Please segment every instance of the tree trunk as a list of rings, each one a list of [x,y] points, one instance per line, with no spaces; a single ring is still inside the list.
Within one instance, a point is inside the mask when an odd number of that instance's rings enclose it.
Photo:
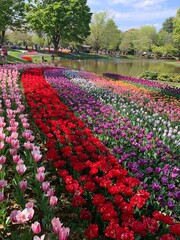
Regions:
[[[5,44],[4,43],[5,34],[5,30],[2,30],[1,33],[1,45]]]
[[[57,41],[53,42],[54,46],[54,50],[57,51],[58,51],[59,47],[59,42],[55,42]]]
[[[54,46],[54,50],[57,51],[58,51],[59,47],[59,44],[61,36],[59,35],[55,36],[52,37],[52,42]]]

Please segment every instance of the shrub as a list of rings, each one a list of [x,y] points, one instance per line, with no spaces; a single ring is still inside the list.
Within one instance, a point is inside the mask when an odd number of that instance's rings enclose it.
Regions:
[[[139,78],[141,78],[153,80],[157,80],[158,73],[157,72],[149,71],[145,71],[144,73],[139,76]]]
[[[161,73],[150,71],[146,71],[137,78],[140,78],[152,80],[156,80],[170,82],[175,82],[179,83],[180,81],[180,74],[173,73],[175,74],[169,73]]]
[[[172,78],[172,81],[175,82],[176,82],[180,83],[180,74],[174,74]]]
[[[171,74],[167,73],[162,73],[158,74],[157,80],[162,81],[172,82],[173,76]]]

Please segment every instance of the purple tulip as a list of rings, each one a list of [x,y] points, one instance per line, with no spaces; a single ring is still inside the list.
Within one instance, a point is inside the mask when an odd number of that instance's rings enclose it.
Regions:
[[[158,183],[152,182],[152,188],[154,191],[158,191],[162,188],[161,187]]]
[[[171,211],[173,209],[175,205],[174,204],[173,202],[169,200],[168,203],[168,207]]]

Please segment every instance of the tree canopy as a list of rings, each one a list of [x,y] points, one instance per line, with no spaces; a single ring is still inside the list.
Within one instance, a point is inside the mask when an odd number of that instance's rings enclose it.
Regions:
[[[109,18],[108,13],[104,11],[105,12],[98,12],[93,14],[92,19],[90,26],[90,35],[87,39],[87,43],[91,45],[93,49],[94,49],[97,51],[100,49],[109,49],[107,50],[116,49],[118,46],[118,44],[120,40],[121,31],[120,31],[115,23],[112,18]]]
[[[25,4],[25,0],[0,0],[0,23],[1,39],[1,43],[2,45],[4,41],[5,31],[9,28],[14,30],[20,28],[24,22],[24,13],[25,7],[24,9]]]
[[[166,32],[171,33],[173,32],[173,23],[174,17],[170,17],[166,19],[165,19],[164,23],[162,25],[162,30]]]
[[[173,22],[174,29],[173,32],[173,38],[174,42],[179,50],[180,48],[180,7],[177,12],[176,16]]]
[[[38,32],[42,32],[48,36],[53,44],[56,51],[59,47],[59,43],[62,38],[67,39],[73,41],[83,42],[85,38],[89,35],[89,25],[91,18],[91,14],[90,9],[86,4],[87,0],[42,0],[44,1],[39,0],[35,0],[27,5],[28,12],[27,17],[28,22],[29,21],[30,27]]]

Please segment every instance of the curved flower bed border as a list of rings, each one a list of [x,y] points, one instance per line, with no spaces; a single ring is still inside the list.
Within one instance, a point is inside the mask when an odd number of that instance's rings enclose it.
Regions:
[[[66,189],[72,195],[72,206],[79,208],[81,218],[88,221],[90,224],[85,234],[89,238],[96,238],[100,235],[109,237],[113,239],[124,239],[131,240],[138,235],[150,237],[159,235],[158,228],[161,221],[170,225],[172,233],[179,234],[177,230],[174,232],[173,228],[179,229],[180,224],[176,224],[172,218],[156,212],[153,214],[154,218],[147,217],[139,212],[145,207],[146,202],[149,197],[149,193],[143,190],[136,190],[139,184],[137,179],[127,176],[127,171],[120,166],[117,159],[113,156],[99,140],[95,138],[89,129],[85,127],[84,123],[74,116],[74,114],[59,99],[57,93],[50,87],[42,76],[43,69],[33,69],[25,71],[22,75],[22,81],[24,86],[24,90],[34,118],[37,125],[46,135],[48,139],[47,145],[48,151],[47,157],[59,171],[59,175],[64,181]],[[95,218],[90,214],[90,211],[94,212]],[[161,239],[165,237],[167,233]]]

